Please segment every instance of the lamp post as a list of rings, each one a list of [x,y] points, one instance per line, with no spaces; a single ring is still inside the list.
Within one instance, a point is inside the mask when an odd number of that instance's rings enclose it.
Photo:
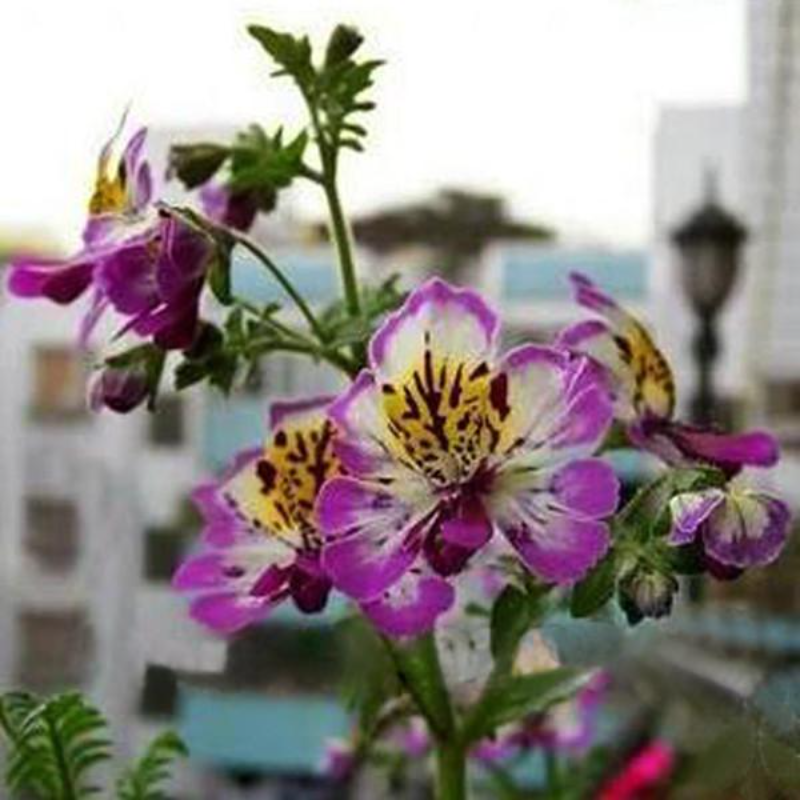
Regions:
[[[697,320],[692,350],[697,370],[697,384],[690,410],[692,421],[701,425],[714,424],[717,411],[713,380],[713,368],[720,351],[716,325],[719,313],[728,299],[735,284],[740,268],[742,246],[747,238],[746,228],[735,216],[723,208],[718,201],[714,174],[708,174],[704,201],[672,234],[672,241],[677,251],[682,287]],[[701,576],[688,579],[688,596],[691,603],[696,604],[702,601],[704,584]]]
[[[706,425],[715,422],[716,400],[713,383],[713,368],[720,350],[716,326],[717,316],[732,292],[740,267],[742,246],[747,238],[747,229],[735,216],[722,207],[718,200],[714,176],[710,175],[707,182],[705,198],[701,206],[673,231],[671,239],[677,250],[682,287],[697,319],[697,326],[692,350],[697,369],[697,388],[691,404],[691,418],[696,423]]]

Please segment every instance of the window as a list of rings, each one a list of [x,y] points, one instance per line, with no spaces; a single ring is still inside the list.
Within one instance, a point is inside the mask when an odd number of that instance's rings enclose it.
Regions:
[[[344,653],[342,636],[338,629],[326,627],[299,627],[295,625],[273,622],[249,628],[232,640],[229,646],[224,679],[227,685],[241,689],[268,689],[276,691],[322,693],[335,692],[342,675]]]
[[[170,581],[178,565],[183,552],[184,539],[182,533],[174,528],[162,527],[152,527],[145,530],[145,562],[144,566],[145,578],[150,581],[159,582],[166,582]]]
[[[166,667],[155,665],[148,665],[145,672],[140,704],[140,710],[143,715],[153,717],[174,716],[177,706],[177,678],[174,671]]]
[[[25,550],[33,557],[38,565],[52,572],[65,572],[75,566],[79,553],[79,517],[75,505],[70,500],[41,497],[30,497],[26,499],[25,511],[26,523],[24,539]]]
[[[800,380],[785,380],[783,381],[773,381],[768,384],[766,396],[768,414],[776,419],[790,419],[800,417]]]
[[[20,648],[17,666],[17,681],[25,687],[38,692],[48,692],[83,684],[87,679],[91,656],[92,639],[90,627],[85,613],[77,611],[58,612],[24,611],[18,619],[19,631],[18,639]]]
[[[176,395],[167,395],[159,398],[156,409],[149,419],[149,438],[151,443],[158,446],[171,447],[177,447],[183,443],[185,436],[185,409],[183,398]]]
[[[33,383],[33,392],[31,400],[31,410],[36,417],[48,419],[64,419],[83,416],[86,410],[85,388],[87,377],[87,365],[81,353],[73,348],[62,346],[40,346],[34,350]]]

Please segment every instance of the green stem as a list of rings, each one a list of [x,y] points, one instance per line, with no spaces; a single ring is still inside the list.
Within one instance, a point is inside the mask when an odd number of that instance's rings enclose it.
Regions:
[[[561,797],[561,781],[560,766],[556,755],[551,752],[545,752],[544,758],[545,762],[546,781],[547,797],[556,800]]]
[[[248,237],[236,233],[235,238],[238,243],[252,254],[272,275],[297,306],[300,312],[306,320],[314,334],[319,340],[324,342],[326,338],[325,332],[308,305],[302,296],[274,262],[254,243]]]
[[[336,184],[335,172],[333,168],[326,176],[324,187],[329,209],[331,233],[336,247],[345,302],[349,315],[354,318],[359,316],[361,312],[361,306],[358,282],[352,248],[351,234],[343,211]]]
[[[263,347],[263,351],[274,350],[304,354],[325,361],[338,369],[352,379],[358,373],[358,366],[345,356],[332,348],[321,347],[313,342],[301,340],[283,340],[277,343],[272,338],[262,344],[257,340],[250,341],[249,346],[258,351],[259,347]]]
[[[466,791],[466,759],[464,747],[458,741],[443,741],[436,746],[436,800],[465,800],[467,796]]]

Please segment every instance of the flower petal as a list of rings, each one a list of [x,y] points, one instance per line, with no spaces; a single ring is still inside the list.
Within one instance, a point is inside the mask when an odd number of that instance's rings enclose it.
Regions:
[[[229,593],[202,595],[191,602],[190,614],[193,619],[207,627],[221,634],[231,634],[265,618],[278,601],[267,596],[259,597]]]
[[[388,591],[378,598],[361,606],[364,612],[382,632],[394,637],[407,637],[423,635],[433,629],[438,617],[451,607],[455,598],[455,591],[447,581],[437,576],[419,574],[413,571],[408,573]]]
[[[381,381],[392,381],[404,378],[410,371],[418,367],[424,353],[427,348],[439,359],[449,359],[455,362],[476,362],[492,358],[497,339],[499,321],[497,315],[476,292],[466,289],[458,289],[435,277],[412,293],[401,308],[390,316],[370,342],[370,365]]]
[[[576,515],[591,519],[601,519],[612,515],[618,506],[620,485],[612,467],[606,462],[599,459],[584,459],[570,462],[555,473],[550,484],[550,490],[562,508]]]
[[[577,303],[601,315],[605,320],[599,324],[581,323],[562,333],[557,341],[560,345],[587,354],[607,369],[615,382],[620,416],[624,418],[649,415],[665,419],[671,417],[675,407],[675,386],[669,363],[644,326],[585,276],[576,273],[571,276]]]
[[[90,286],[95,265],[94,261],[90,254],[80,254],[74,258],[64,261],[28,258],[19,259],[11,263],[7,287],[10,293],[18,297],[27,298],[45,297],[59,304],[69,304],[82,295]]]
[[[492,384],[492,406],[497,415],[500,440],[497,450],[507,456],[512,463],[529,467],[545,465],[592,453],[603,439],[613,419],[611,399],[600,375],[588,359],[571,357],[551,348],[527,345],[510,352],[504,359]]]
[[[707,520],[710,515],[725,499],[725,493],[718,489],[709,489],[704,491],[683,493],[673,497],[670,502],[670,509],[672,517],[672,526],[668,542],[673,545],[684,545],[693,541],[701,524]]]
[[[270,426],[273,430],[281,426],[311,424],[324,421],[326,409],[335,398],[327,394],[326,396],[315,396],[299,400],[283,401],[275,401],[271,403],[269,413]]]
[[[604,523],[570,517],[561,513],[537,519],[523,514],[515,520],[503,520],[500,525],[509,541],[519,554],[527,567],[544,581],[559,584],[572,583],[582,578],[607,552],[610,541],[609,531]]]
[[[466,496],[459,499],[450,516],[444,519],[441,524],[441,535],[446,542],[466,548],[474,550],[487,543],[492,535],[492,524],[480,499],[472,496]]]
[[[778,499],[752,491],[735,491],[728,494],[724,502],[715,509],[703,530],[703,539],[706,551],[712,558],[726,565],[743,568],[768,564],[777,557],[785,545],[789,533],[790,512],[787,505]]]
[[[323,566],[338,589],[359,600],[369,600],[379,595],[400,579],[416,560],[422,544],[422,538],[431,516],[431,508],[415,508],[381,486],[368,484],[352,478],[341,477],[329,480],[322,489],[317,502],[317,518],[326,540],[323,552]]]

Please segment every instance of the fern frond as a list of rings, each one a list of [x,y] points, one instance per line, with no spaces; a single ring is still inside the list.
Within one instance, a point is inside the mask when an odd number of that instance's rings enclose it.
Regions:
[[[186,746],[176,733],[168,731],[157,736],[149,745],[143,755],[122,774],[117,784],[118,800],[167,800],[167,796],[164,792],[163,785],[171,776],[171,767],[176,760],[189,755]]]
[[[102,715],[79,694],[71,692],[44,699],[22,692],[11,692],[0,696],[0,725],[7,741],[9,751],[5,783],[12,793],[26,792],[41,800],[85,800],[100,791],[88,782],[93,766],[110,759],[110,744],[105,735],[106,722]]]

